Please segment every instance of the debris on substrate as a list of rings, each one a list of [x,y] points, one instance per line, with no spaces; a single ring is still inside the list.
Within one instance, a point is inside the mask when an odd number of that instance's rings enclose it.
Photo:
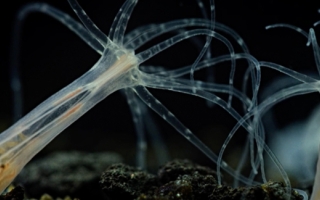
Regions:
[[[105,161],[105,167],[97,167],[102,165],[102,159],[108,159],[102,154],[94,158],[87,155],[79,154],[74,152],[71,154],[66,154],[65,157],[60,155],[50,156],[51,160],[43,159],[43,162],[39,161],[35,162],[25,170],[23,177],[18,180],[25,182],[24,186],[28,197],[36,197],[29,194],[29,190],[34,190],[38,189],[37,193],[42,193],[36,198],[42,200],[47,200],[60,199],[50,197],[65,197],[65,200],[77,199],[84,200],[88,199],[93,200],[101,200],[105,199],[110,200],[217,200],[273,200],[288,199],[288,194],[286,189],[282,183],[276,182],[270,182],[260,185],[248,187],[240,187],[235,189],[225,185],[219,186],[215,178],[216,174],[212,169],[194,164],[187,160],[176,160],[169,162],[158,170],[158,174],[154,175],[130,166],[121,163],[115,164]],[[22,200],[21,195],[23,191],[19,186],[6,195],[14,195],[16,200]],[[290,200],[302,200],[303,198],[295,190],[291,190],[291,196]],[[98,168],[105,171],[101,174],[100,183],[92,173],[96,174]],[[9,200],[4,196],[0,196],[0,200]],[[94,164],[83,160],[91,159]],[[73,158],[72,154],[76,155],[78,154],[78,158]],[[77,187],[81,192],[74,192]],[[53,188],[60,188],[60,189],[53,192]],[[26,175],[29,173],[34,173],[34,175]],[[37,175],[37,180],[33,177]],[[42,195],[46,193],[51,195]],[[39,169],[35,169],[37,165]],[[71,181],[71,177],[75,178]],[[89,179],[87,177],[95,177]]]

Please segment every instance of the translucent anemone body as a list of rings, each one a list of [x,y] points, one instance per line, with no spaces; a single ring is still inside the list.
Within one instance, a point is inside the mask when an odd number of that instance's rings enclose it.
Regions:
[[[279,22],[279,21],[269,21],[265,24],[262,25],[258,24],[254,24],[248,25],[246,20],[245,24],[247,25],[244,25],[240,22],[237,23],[240,28],[242,28],[246,30],[247,31],[241,32],[241,30],[237,31],[241,36],[242,34],[245,41],[246,41],[251,50],[251,54],[255,56],[258,60],[269,60],[274,62],[277,63],[286,65],[286,63],[284,63],[280,60],[273,59],[269,57],[266,56],[266,54],[268,54],[268,55],[275,51],[274,49],[276,49],[280,51],[280,52],[275,54],[280,55],[281,51],[278,49],[278,45],[281,45],[282,40],[283,42],[283,37],[281,40],[281,42],[276,42],[274,39],[271,39],[269,42],[268,39],[262,39],[260,38],[264,38],[261,35],[263,31],[266,36],[267,34],[267,32],[263,29],[265,25],[271,24]],[[183,110],[181,115],[182,117],[181,121],[182,121],[187,124],[190,124],[194,123],[196,125],[190,125],[191,129],[193,130],[195,129],[200,130],[203,126],[207,126],[209,127],[210,126],[204,123],[208,123],[215,117],[220,118],[221,121],[225,121],[227,120],[221,120],[221,116],[225,117],[224,115],[219,112],[223,110],[222,109],[216,108],[213,109],[218,109],[218,115],[216,111],[215,115],[217,116],[213,116],[213,114],[203,114],[206,113],[210,113],[208,112],[202,111],[198,111],[201,109],[205,110],[209,110],[204,106],[200,107],[198,102],[195,103],[191,97],[192,101],[187,101],[187,103],[181,106],[182,105],[179,105],[182,98],[184,100],[190,98],[183,95],[182,96],[178,96],[175,98],[179,99],[178,102],[179,102],[178,105],[173,103],[172,105],[170,101],[171,100],[167,100],[169,103],[168,107],[173,107],[169,110]],[[157,64],[153,64],[150,59],[150,66],[151,65],[160,65],[165,66],[171,68],[175,68],[188,64],[190,64],[189,57],[192,57],[191,62],[196,58],[199,52],[199,50],[193,50],[198,48],[194,47],[198,45],[197,44],[203,45],[205,42],[205,41],[204,37],[197,38],[201,41],[199,42],[191,42],[187,45],[189,46],[190,50],[186,50],[186,47],[184,46],[180,46],[183,48],[178,48],[176,49],[172,48],[172,53],[168,53],[167,56],[168,57],[159,57],[158,59],[160,60],[159,64],[155,62]],[[75,66],[79,65],[79,66],[83,64],[84,61],[82,61],[84,56],[87,56],[86,53],[81,56],[80,56],[75,53],[77,53],[76,51],[83,51],[79,49],[85,48],[87,47],[82,46],[76,47],[73,45],[71,45],[70,50],[71,51],[72,51],[72,55],[69,55],[63,58],[59,58],[63,60],[62,61],[67,63],[62,69],[61,71],[63,72],[69,80],[73,80],[73,78],[71,79],[68,78],[72,75],[68,75],[71,74],[73,74],[73,66],[70,70],[69,73],[65,73],[69,70],[66,69],[71,66],[69,65],[75,65]],[[103,114],[100,113],[101,116],[98,116],[95,111],[92,111],[92,117],[89,118],[94,118],[94,120],[95,122],[97,118],[100,118],[103,124],[107,122],[111,122],[110,124],[122,124],[122,126],[126,126],[124,124],[131,120],[124,120],[124,119],[120,113],[122,113],[122,112],[121,108],[117,109],[118,108],[114,108],[113,112],[103,112]],[[230,71],[230,62],[224,66],[220,66],[221,69],[217,69],[215,72],[215,73],[220,75],[216,76],[213,76],[213,78],[216,78],[217,82],[221,82],[220,81],[225,84],[228,84],[228,78]],[[63,36],[57,36],[58,40],[52,44],[51,45],[49,44],[45,45],[45,47],[41,48],[40,53],[40,55],[36,55],[36,57],[43,58],[47,56],[47,55],[51,55],[54,53],[48,53],[48,51],[52,49],[52,47],[60,43],[62,44],[60,45],[65,45],[66,41],[67,42],[69,41],[61,38],[65,37],[63,33]],[[23,71],[28,71],[27,73],[31,73],[34,78],[32,78],[37,80],[36,86],[28,87],[33,88],[31,89],[42,87],[38,90],[44,91],[48,91],[47,87],[41,88],[43,87],[41,86],[45,86],[49,85],[42,81],[40,85],[39,84],[40,80],[37,78],[41,75],[43,77],[42,75],[46,73],[52,76],[52,75],[50,72],[40,73],[40,75],[35,75],[35,73],[30,72],[27,70],[26,69],[26,68],[31,70],[32,68],[32,65],[31,67],[27,67],[23,66]],[[227,54],[227,55],[230,54],[230,53],[226,47],[227,46],[220,44],[216,44],[220,42],[215,41],[212,45],[216,45],[217,48],[211,48],[215,50],[213,50],[213,56],[214,58],[216,53],[218,55],[216,56]],[[234,82],[235,88],[241,89],[241,86],[238,86],[237,83],[241,83],[239,85],[241,85],[242,80],[243,82],[243,71],[244,73],[245,69],[240,69],[240,66],[239,69],[237,67],[237,73],[235,77],[235,81]],[[272,76],[273,72],[270,73],[270,74],[266,72],[265,74],[263,71],[262,75],[263,74],[262,84],[269,84],[270,82],[270,78],[268,77]],[[239,12],[238,16],[235,11],[234,13],[231,7],[231,11],[228,13],[227,11],[226,14],[230,17],[227,19],[231,19],[234,20],[238,18],[239,17],[236,17],[241,15]],[[37,69],[34,69],[33,67],[33,70],[37,71],[41,69],[42,70],[47,70],[46,68],[47,64],[44,62],[39,62],[38,66],[41,66]],[[236,30],[238,29],[236,28],[238,27],[230,25],[226,19],[226,21],[222,20],[224,19],[223,17],[218,17],[220,15],[217,15],[218,18],[219,19],[221,18],[221,21],[219,20],[218,21],[228,25],[229,26]],[[249,33],[253,34],[252,33],[252,32],[256,33],[254,34],[255,36],[258,35],[259,43],[257,42],[253,42],[251,41],[255,38],[249,37]],[[139,10],[134,12],[142,13],[141,14],[142,18],[149,18],[145,15],[149,16],[148,14],[144,13],[145,7],[144,9],[140,8],[142,10],[136,9]],[[29,41],[33,41],[28,44],[22,44],[25,46],[33,46],[35,41],[40,41],[42,40],[38,37],[35,37],[35,40],[31,40]],[[217,133],[215,129],[213,132],[207,133],[211,136],[209,137],[220,137],[220,132]],[[244,138],[243,140],[245,140],[245,138],[247,135],[247,134],[244,130],[243,133],[239,133],[237,137]],[[60,80],[61,75],[60,74],[56,76],[54,76],[54,79],[50,82],[58,82],[57,80],[61,81]],[[236,100],[231,105],[236,108],[236,110],[240,109],[242,105],[237,105]],[[50,41],[51,39],[51,37],[47,36],[50,34],[48,33],[44,34],[39,34],[45,37],[43,38]],[[110,117],[106,119],[105,116],[110,113],[117,113],[115,114],[120,116],[117,118],[113,115],[111,114],[111,117]],[[53,63],[56,62],[57,59],[56,58],[60,56],[55,55],[51,61],[49,61],[49,63]],[[236,120],[235,120],[231,117],[229,118],[225,118],[228,120],[227,121],[231,121],[231,124],[234,124]],[[293,34],[294,33],[287,31],[290,33],[286,34],[284,30],[283,32],[281,29],[280,33],[281,31],[285,36]],[[162,100],[161,98],[165,97],[165,94],[159,93],[159,99]],[[226,100],[224,101],[227,102],[228,100],[228,94],[227,94],[222,98]],[[170,136],[172,135],[171,134],[168,134],[167,139],[168,140],[174,139]],[[234,5],[235,6],[234,10],[235,9],[242,11],[241,13],[243,14],[243,11],[238,7]],[[71,58],[69,57],[73,57],[75,59],[71,59],[70,63],[65,60]],[[67,52],[64,47],[57,47],[55,48],[62,49]],[[99,27],[104,23],[102,19],[101,25],[99,22],[97,23]],[[54,69],[56,70],[56,68],[57,64],[52,64]],[[78,64],[76,64],[74,60],[78,61],[79,59],[80,63]],[[250,91],[245,95],[247,95],[250,97],[251,97]],[[258,49],[262,51],[265,53],[259,53],[257,50]],[[224,125],[228,125],[229,122],[224,122],[223,126]],[[32,57],[29,55],[24,58],[25,59]],[[203,78],[200,74],[199,77],[195,77],[200,79]],[[89,65],[91,67],[96,60],[95,58],[94,62]],[[96,110],[100,112],[101,112],[101,109],[97,108]],[[140,51],[143,51],[143,48],[148,49],[148,47],[142,47],[142,50]],[[131,85],[127,85],[126,87],[130,87],[134,85],[135,84]],[[271,43],[270,41],[275,42],[273,46]],[[166,116],[162,116],[164,119],[170,115]],[[121,56],[120,54],[118,59],[121,60]],[[91,17],[90,11],[88,11],[88,13]],[[292,41],[290,39],[289,41],[292,45]],[[284,45],[286,49],[288,46],[288,45]],[[63,82],[62,86],[67,85],[64,83]],[[174,145],[173,149],[178,147]],[[270,39],[275,37],[269,36]],[[177,63],[173,62],[177,59]],[[248,26],[248,27],[249,28],[245,28],[244,26]],[[155,95],[157,95],[157,92],[154,92]],[[225,132],[229,132],[230,127],[229,129]],[[217,8],[219,5],[219,3],[217,3]],[[196,111],[189,111],[193,109]],[[114,120],[113,123],[111,121],[111,119]],[[86,124],[91,124],[88,122],[86,122]],[[210,143],[205,143],[208,145],[210,145]],[[29,30],[32,32],[35,30],[33,29],[34,30]],[[285,52],[287,53],[288,50],[287,50],[283,52]],[[33,96],[39,96],[37,95],[30,95]],[[179,141],[184,139],[180,138]],[[58,34],[61,31],[57,31]],[[295,63],[299,61],[293,61]],[[238,64],[241,66],[242,64],[243,63]],[[298,71],[300,70],[298,69],[294,69]],[[121,89],[121,87],[119,88],[115,88],[117,89]],[[28,96],[27,95],[25,99],[27,99]],[[201,103],[205,103],[203,101],[203,99]],[[254,47],[254,46],[259,46],[255,48]],[[77,50],[75,51],[72,49],[76,49]],[[264,52],[270,52],[271,53],[266,53]],[[239,71],[242,72],[242,73],[238,73]],[[254,92],[255,91],[251,91],[253,94]],[[165,16],[165,14],[161,14],[164,16]],[[194,54],[193,56],[188,56],[191,55]],[[149,6],[148,9],[151,9]],[[92,136],[95,137],[99,137],[97,136]],[[224,167],[223,164],[222,162],[222,166]],[[254,10],[255,12],[258,10]],[[40,29],[42,30],[42,26]],[[190,45],[191,46],[193,47],[190,48]],[[271,50],[269,51],[269,47]],[[53,94],[51,93],[47,92],[50,94]],[[176,94],[172,94],[173,96]],[[33,107],[35,106],[31,106],[29,107]],[[186,116],[185,118],[182,116]],[[199,117],[197,116],[201,116],[201,118]],[[221,145],[217,145],[218,147]],[[262,43],[260,43],[261,41],[262,40]],[[164,64],[162,63],[167,62]],[[204,76],[205,78],[205,75],[201,75]],[[264,100],[263,98],[261,101]],[[183,107],[184,105],[184,108],[180,108]],[[264,126],[268,126],[268,123],[267,125]],[[82,6],[85,7],[85,5]],[[297,24],[298,26],[300,25],[298,24]],[[158,41],[154,42],[157,43],[157,42]],[[153,58],[156,59],[156,58],[157,57]],[[291,63],[288,64],[291,65]],[[132,64],[128,65],[131,66],[131,65]],[[46,79],[45,76],[44,79]],[[26,94],[28,93],[26,92],[25,92]],[[172,98],[170,97],[169,97],[170,99]],[[111,104],[110,101],[109,104]],[[180,118],[180,116],[177,117]],[[219,123],[220,122],[216,123],[219,124]],[[244,135],[244,137],[241,136]],[[206,137],[204,136],[203,136],[204,138]],[[199,152],[198,152],[199,154],[201,153]],[[81,1],[80,4],[82,3]],[[183,18],[185,17],[184,15]],[[41,23],[43,22],[38,22]],[[149,64],[149,63],[145,63],[148,64]],[[88,69],[84,70],[85,71]],[[27,82],[29,81],[24,81]],[[266,88],[268,87],[267,85]],[[166,99],[168,98],[163,98]],[[178,108],[176,107],[179,106]],[[79,125],[82,126],[84,125]],[[87,133],[86,136],[87,138]],[[216,145],[211,145],[214,146]],[[225,75],[225,79],[224,77]]]

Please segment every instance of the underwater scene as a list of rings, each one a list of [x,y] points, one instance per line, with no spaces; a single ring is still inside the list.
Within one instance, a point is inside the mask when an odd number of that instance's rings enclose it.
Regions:
[[[267,1],[161,0],[92,1],[74,0],[57,1],[45,0],[36,2],[25,0],[3,5],[5,12],[1,12],[3,42],[0,59],[1,72],[0,141],[0,199],[117,199],[154,200],[175,199],[179,200],[218,199],[320,199],[320,164],[318,160],[320,140],[319,122],[320,118],[319,95],[320,52],[318,42],[320,22],[320,2],[305,3],[299,2],[290,3]]]

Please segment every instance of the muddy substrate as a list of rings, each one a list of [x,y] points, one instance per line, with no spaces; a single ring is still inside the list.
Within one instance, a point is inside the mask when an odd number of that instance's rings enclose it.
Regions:
[[[116,163],[122,159],[113,154],[109,154],[111,159],[107,158],[108,153],[103,153],[98,156],[85,153],[72,153],[64,153],[60,155],[50,156],[50,160],[46,159],[37,161],[27,167],[15,181],[16,186],[20,184],[24,187],[15,187],[12,191],[0,197],[0,200],[6,200],[39,199],[43,200],[58,199],[83,199],[93,200],[97,199],[118,200],[205,200],[266,200],[289,199],[289,191],[291,200],[302,200],[303,198],[294,190],[288,190],[282,183],[276,182],[270,182],[260,185],[245,187],[234,188],[224,185],[220,186],[217,184],[215,171],[209,168],[195,164],[187,160],[175,160],[170,162],[159,168],[157,175],[155,175],[121,163]],[[101,170],[105,164],[109,166]],[[103,160],[104,164],[97,164]]]

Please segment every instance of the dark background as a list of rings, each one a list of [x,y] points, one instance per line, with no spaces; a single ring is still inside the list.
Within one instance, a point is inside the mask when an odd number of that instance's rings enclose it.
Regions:
[[[320,8],[320,3],[307,4],[303,1],[287,4],[281,1],[246,1],[216,0],[216,20],[234,29],[244,40],[252,53],[257,59],[275,62],[298,71],[316,73],[316,69],[311,47],[306,47],[306,38],[292,30],[282,29],[265,30],[266,25],[277,23],[288,23],[298,26],[307,31],[320,17],[316,10]],[[26,113],[50,96],[84,73],[98,60],[99,56],[75,35],[65,27],[50,17],[40,13],[33,13],[26,19],[23,27],[20,62],[23,87],[24,113]],[[116,92],[100,103],[68,128],[43,151],[41,155],[58,150],[115,151],[123,155],[129,163],[134,163],[135,145],[135,133],[129,109],[124,98],[120,93]],[[150,90],[154,95],[175,114],[186,125],[217,153],[222,141],[235,124],[235,120],[224,111],[216,106],[209,109],[206,105],[205,101],[189,96],[166,91]],[[9,53],[12,36],[13,22],[18,10],[25,4],[34,1],[15,1],[9,4],[3,3],[0,15],[1,25],[0,86],[1,90],[0,119],[0,128],[4,131],[12,122],[12,110],[13,106],[9,82]],[[195,0],[141,0],[136,7],[128,26],[128,30],[150,23],[158,23],[176,19],[195,17],[202,17]],[[280,128],[290,123],[306,118],[319,100],[319,95],[315,94],[292,99],[276,106],[274,110],[275,120]],[[165,122],[160,118],[154,115],[172,157],[187,158],[212,165],[205,157]],[[115,16],[123,1],[94,0],[90,1],[78,1],[84,9],[101,30],[107,33]],[[192,63],[195,59],[198,51],[190,41],[186,41],[156,56],[146,63],[174,68]],[[280,74],[271,70],[262,69],[262,91]],[[217,69],[216,81],[220,83],[228,83],[229,63]],[[66,1],[43,1],[58,8],[76,18]],[[220,42],[213,40],[213,57],[228,53],[225,47]],[[238,67],[234,84],[239,88],[245,67]],[[240,130],[236,141],[242,143],[246,137],[244,131]],[[170,34],[151,43],[146,48],[170,36]],[[154,153],[150,153],[150,162],[153,162]],[[239,109],[240,103],[235,101],[234,106]],[[234,42],[236,52],[241,51]],[[200,73],[196,78],[202,78],[204,73]],[[199,37],[199,41],[204,41],[205,37]],[[319,28],[315,28],[316,33]]]

